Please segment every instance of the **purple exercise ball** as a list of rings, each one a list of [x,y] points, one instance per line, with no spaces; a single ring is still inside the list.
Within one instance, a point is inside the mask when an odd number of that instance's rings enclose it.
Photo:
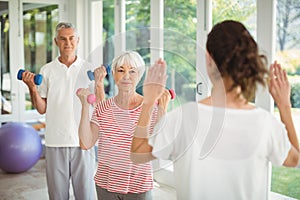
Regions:
[[[3,125],[0,129],[0,168],[4,171],[11,173],[20,173],[28,170],[36,164],[40,157],[42,152],[42,144],[41,139],[37,131],[31,126],[25,123],[14,122],[10,122]]]

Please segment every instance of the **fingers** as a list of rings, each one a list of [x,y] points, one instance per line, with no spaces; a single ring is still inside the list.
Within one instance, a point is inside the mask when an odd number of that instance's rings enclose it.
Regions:
[[[282,105],[289,105],[290,97],[290,85],[289,83],[287,74],[285,70],[283,69],[282,68],[280,64],[279,64],[275,61],[270,67],[270,81],[269,90],[273,98],[277,105],[277,106]]]
[[[22,79],[27,86],[31,88],[34,87],[35,87],[34,78],[35,74],[29,71],[24,71],[22,75]]]
[[[83,96],[91,94],[90,93],[89,89],[87,88],[80,88],[78,90],[77,88],[76,94],[79,96]]]
[[[103,81],[108,73],[106,70],[105,66],[104,65],[100,65],[102,66],[96,68],[94,71],[94,77],[95,81]]]
[[[98,77],[102,79],[107,75],[107,73],[106,69],[104,65],[101,65],[101,66],[95,69],[94,71],[95,77]]]
[[[171,99],[171,95],[169,91],[170,90],[164,89],[163,93],[161,95],[158,100],[158,105],[166,111],[169,103]]]
[[[22,79],[27,81],[33,79],[35,74],[31,72],[27,71],[24,71],[23,74]]]
[[[144,81],[143,93],[144,95],[144,102],[152,103],[159,99],[161,96],[163,94],[167,78],[166,71],[166,63],[162,59],[158,59],[154,64],[154,65],[149,68],[147,72],[146,77]]]
[[[147,78],[147,83],[155,83],[165,85],[165,84],[167,77],[166,73],[167,69],[166,66],[166,62],[161,59],[158,59],[153,66],[148,69]]]
[[[103,65],[102,64],[99,68],[99,69],[102,73],[106,75],[107,73],[106,67]]]
[[[288,83],[288,79],[286,71],[283,69],[282,68],[280,64],[275,61],[271,66],[270,69],[270,74],[271,82],[272,80],[273,84],[277,84]]]
[[[90,93],[89,89],[87,88],[79,88],[78,90],[77,88],[76,95],[81,99],[87,99],[87,98]]]
[[[168,89],[164,89],[164,90],[160,98],[161,99],[171,100],[171,95]]]

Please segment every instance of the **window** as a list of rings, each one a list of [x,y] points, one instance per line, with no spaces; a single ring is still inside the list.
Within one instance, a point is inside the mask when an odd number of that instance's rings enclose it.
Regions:
[[[176,0],[174,1],[170,0],[164,2],[164,56],[168,66],[168,74],[167,87],[175,89],[176,93],[176,100],[170,104],[174,108],[181,104],[191,101],[195,101],[196,93],[196,49],[197,45],[196,38],[197,18],[196,14],[197,4],[197,0],[191,0],[187,1],[181,0]]]
[[[147,67],[150,65],[150,29],[150,1],[146,0],[139,1],[133,0],[127,0],[126,3],[126,50],[132,50],[137,51],[143,58]],[[142,94],[142,86],[144,78],[143,77],[137,87],[137,92]]]
[[[300,23],[300,2],[296,0],[292,1],[284,0],[277,0],[277,12],[276,27],[277,31],[276,46],[276,60],[286,69],[291,86],[291,99],[293,118],[296,127],[295,127],[298,134],[298,139],[300,136],[300,124],[298,123],[300,119],[300,42],[300,33],[296,27],[299,27]],[[272,191],[288,196],[298,199],[300,199],[299,183],[300,177],[300,170],[298,169],[283,167],[273,167],[272,180]],[[275,104],[275,110],[274,112],[279,119],[279,113]]]
[[[9,114],[12,112],[11,95],[11,80],[9,56],[9,47],[10,49],[9,40],[9,24],[8,7],[8,3],[6,2],[0,2],[1,11],[0,16],[0,22],[1,34],[0,32],[1,39],[0,48],[1,56],[0,60],[1,64],[1,75],[0,79],[1,89],[0,93],[1,99],[0,106],[1,104],[1,114]]]
[[[25,69],[34,73],[39,73],[41,67],[48,62],[52,61],[58,54],[55,44],[53,40],[55,33],[55,27],[58,22],[58,5],[33,4],[29,3],[23,3],[23,16],[24,38],[24,45]],[[27,91],[25,95],[26,95],[26,99],[25,104],[26,110],[30,110],[34,108],[31,103],[29,91],[26,86]]]

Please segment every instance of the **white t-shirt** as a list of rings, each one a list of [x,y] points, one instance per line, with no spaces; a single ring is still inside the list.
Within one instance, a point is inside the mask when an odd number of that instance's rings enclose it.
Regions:
[[[269,160],[274,165],[282,165],[291,147],[284,125],[272,115],[263,109],[257,108],[250,110],[228,109],[218,108],[196,103],[188,103],[167,114],[159,123],[155,128],[153,135],[149,139],[149,143],[153,148],[153,155],[158,158],[165,159],[170,159],[174,161],[174,171],[176,186],[178,200],[198,199],[213,200],[225,199],[236,200],[242,200],[246,199],[261,200],[268,198],[268,166]]]
[[[79,146],[78,128],[81,114],[81,104],[79,99],[76,94],[77,88],[89,88],[93,91],[93,82],[89,80],[87,73],[88,70],[92,70],[93,68],[91,64],[77,57],[76,61],[69,67],[68,67],[60,62],[57,57],[56,59],[42,67],[40,73],[44,77],[41,85],[37,88],[42,98],[47,98],[46,120],[45,139],[45,145],[51,147],[75,147]]]

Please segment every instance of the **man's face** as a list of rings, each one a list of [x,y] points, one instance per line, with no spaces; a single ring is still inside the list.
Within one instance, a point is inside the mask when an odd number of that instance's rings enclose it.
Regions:
[[[77,48],[78,42],[79,44],[79,39],[78,37],[72,28],[63,28],[59,30],[58,33],[57,37],[55,38],[55,42],[59,49],[61,55],[75,55],[75,52]]]

